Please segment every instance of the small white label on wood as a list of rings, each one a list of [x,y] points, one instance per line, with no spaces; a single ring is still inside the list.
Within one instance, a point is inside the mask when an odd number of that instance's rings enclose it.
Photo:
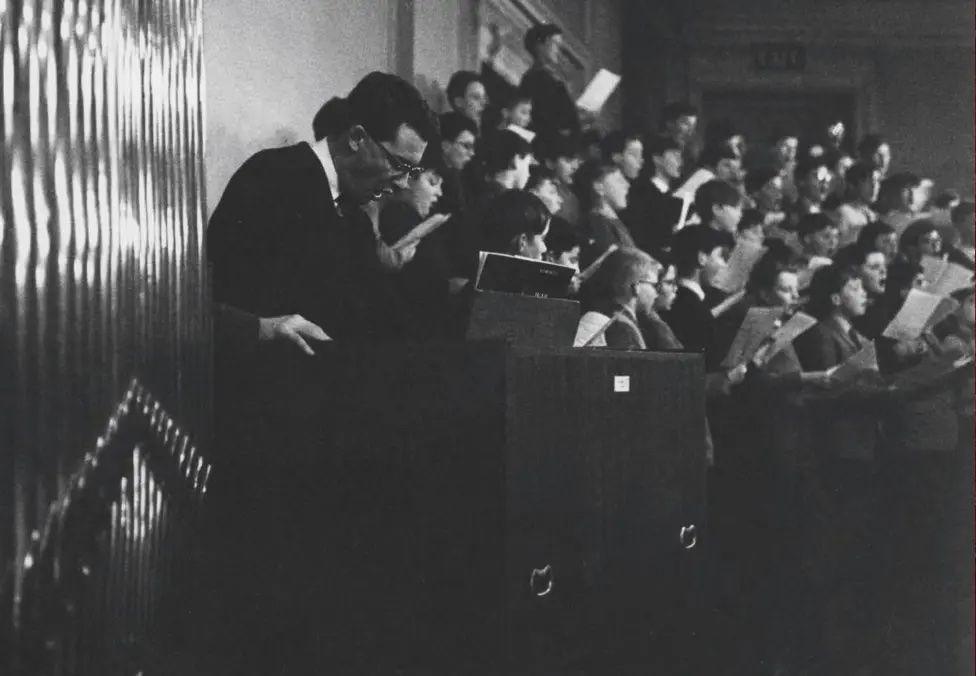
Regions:
[[[617,375],[619,376],[614,376],[613,387],[614,385],[614,392],[630,392],[630,376],[621,376]]]

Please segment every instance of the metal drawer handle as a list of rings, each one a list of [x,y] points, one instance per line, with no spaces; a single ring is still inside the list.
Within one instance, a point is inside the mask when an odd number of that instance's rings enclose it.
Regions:
[[[552,591],[553,581],[552,569],[551,565],[547,565],[541,569],[536,568],[531,571],[529,583],[531,592],[538,597],[543,597],[547,595]]]
[[[679,534],[679,542],[684,549],[689,550],[695,547],[697,543],[697,528],[694,524],[690,524],[681,528]]]

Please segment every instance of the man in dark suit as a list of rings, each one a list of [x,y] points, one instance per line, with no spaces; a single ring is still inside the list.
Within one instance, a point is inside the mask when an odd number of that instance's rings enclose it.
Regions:
[[[332,100],[319,121],[325,135],[320,141],[260,151],[235,172],[210,220],[207,240],[215,304],[215,473],[209,497],[215,563],[211,586],[216,610],[207,624],[220,635],[212,637],[213,653],[226,660],[214,673],[320,673],[326,669],[363,672],[347,663],[353,641],[389,633],[374,626],[376,597],[347,598],[359,579],[370,575],[362,557],[347,546],[360,518],[343,486],[349,470],[341,461],[342,444],[331,438],[327,420],[332,394],[322,381],[328,378],[309,357],[327,339],[350,341],[380,337],[397,305],[389,302],[387,273],[404,262],[378,238],[376,200],[405,185],[437,131],[437,122],[416,89],[396,76],[375,72],[364,77],[345,99]],[[355,605],[358,620],[330,611]],[[379,655],[389,652],[374,644],[356,649]],[[369,542],[379,561],[385,557],[381,544]]]
[[[562,30],[553,24],[539,24],[530,28],[525,34],[524,45],[533,60],[533,65],[522,77],[520,89],[528,94],[532,101],[532,130],[538,134],[542,143],[556,137],[579,138],[581,131],[581,123],[578,111],[565,83],[556,71],[562,47]]]

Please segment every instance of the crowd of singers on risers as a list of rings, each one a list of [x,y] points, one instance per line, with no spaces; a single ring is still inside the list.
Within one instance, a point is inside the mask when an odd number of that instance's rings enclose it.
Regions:
[[[601,133],[580,114],[553,68],[562,40],[558,27],[543,24],[528,31],[524,42],[535,63],[516,88],[505,83],[486,64],[482,72],[457,72],[446,87],[451,110],[436,118],[411,86],[393,76],[371,73],[346,97],[329,100],[313,121],[317,141],[254,155],[235,175],[211,219],[208,241],[221,329],[245,326],[250,335],[313,352],[317,340],[372,338],[415,340],[459,338],[480,251],[493,251],[585,269],[566,293],[583,305],[576,345],[630,350],[684,349],[703,352],[707,371],[710,527],[715,555],[714,604],[728,623],[728,659],[767,665],[829,662],[829,673],[855,673],[858,665],[888,659],[887,673],[938,673],[970,650],[972,477],[973,403],[971,368],[938,370],[907,385],[892,386],[900,374],[949,360],[958,365],[974,353],[974,203],[913,173],[891,173],[892,149],[882,135],[870,134],[853,143],[840,120],[807,139],[790,130],[771,130],[767,139],[746,139],[729,121],[711,122],[698,143],[698,111],[688,104],[668,104],[654,129]],[[958,285],[935,290],[955,299],[947,316],[911,335],[884,335],[910,294],[936,282],[929,270],[946,271],[950,263],[971,273]],[[784,325],[800,308],[817,322],[773,352],[768,341],[737,364],[725,358],[743,323],[754,308],[776,309]],[[854,377],[841,379],[835,369],[873,345],[876,351]],[[754,253],[748,261],[730,275],[728,260],[732,251]],[[422,223],[433,230],[420,240],[410,234]]]

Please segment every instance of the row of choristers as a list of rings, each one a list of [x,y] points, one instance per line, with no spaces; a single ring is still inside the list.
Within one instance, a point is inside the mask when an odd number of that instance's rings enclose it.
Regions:
[[[699,135],[697,109],[684,103],[668,104],[652,130],[600,132],[591,113],[581,114],[559,72],[562,34],[556,25],[538,25],[528,30],[523,44],[534,64],[515,87],[485,62],[480,73],[460,71],[447,84],[448,111],[436,116],[412,86],[390,74],[370,73],[346,96],[328,100],[313,120],[316,142],[258,152],[235,173],[212,215],[207,236],[216,306],[218,429],[232,430],[236,410],[226,402],[247,398],[244,363],[274,346],[313,354],[322,341],[460,339],[482,251],[558,263],[577,271],[565,294],[581,301],[582,312],[575,342],[581,348],[700,351],[705,355],[708,420],[711,620],[715,649],[732,673],[895,673],[949,673],[964,656],[971,597],[972,394],[974,203],[911,172],[891,173],[892,150],[882,135],[870,134],[853,144],[841,119],[802,139],[796,130],[771,130],[766,139],[746,139],[729,120],[714,121]],[[246,464],[248,440],[227,432],[222,445],[235,447],[235,463]]]

